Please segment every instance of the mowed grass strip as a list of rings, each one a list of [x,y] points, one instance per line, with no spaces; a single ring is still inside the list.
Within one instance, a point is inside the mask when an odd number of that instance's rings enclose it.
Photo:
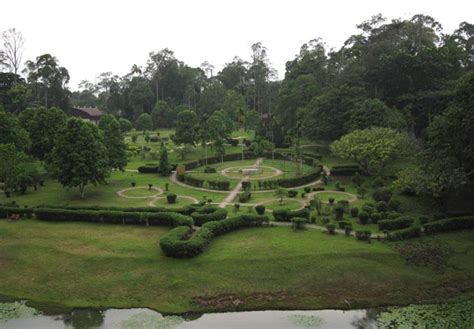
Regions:
[[[211,299],[216,296],[237,296],[241,302],[234,309],[281,308],[307,308],[352,307],[441,300],[464,289],[474,282],[474,244],[470,232],[441,235],[436,238],[451,246],[454,253],[450,265],[443,274],[427,268],[408,265],[390,245],[378,242],[370,244],[340,235],[330,236],[323,232],[311,229],[295,232],[286,227],[245,229],[216,238],[202,255],[186,260],[166,258],[158,247],[159,238],[167,232],[168,228],[74,223],[49,223],[32,220],[24,220],[14,223],[0,220],[0,294],[43,302],[52,302],[74,307],[149,307],[165,312],[205,311],[229,309],[228,305],[201,305],[195,302],[196,297]]]

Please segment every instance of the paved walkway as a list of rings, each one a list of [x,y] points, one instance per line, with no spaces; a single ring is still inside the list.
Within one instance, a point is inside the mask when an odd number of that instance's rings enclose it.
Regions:
[[[224,208],[234,200],[239,192],[241,191],[243,182],[249,180],[248,176],[245,176],[228,195],[219,205],[220,208]],[[263,159],[264,158],[257,158],[255,163],[256,164],[252,165],[257,167],[262,163]]]

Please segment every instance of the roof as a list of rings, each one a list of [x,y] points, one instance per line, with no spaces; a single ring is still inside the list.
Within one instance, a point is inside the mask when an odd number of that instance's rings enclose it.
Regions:
[[[95,107],[76,107],[75,109],[77,110],[85,113],[92,117],[99,117],[104,115],[105,113]]]

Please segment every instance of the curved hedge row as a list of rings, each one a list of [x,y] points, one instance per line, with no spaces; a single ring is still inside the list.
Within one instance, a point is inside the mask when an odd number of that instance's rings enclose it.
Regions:
[[[195,235],[191,237],[192,229],[189,227],[180,226],[173,229],[159,240],[160,247],[166,256],[177,258],[190,258],[196,256],[204,251],[214,237],[236,230],[243,227],[252,227],[261,226],[263,222],[268,222],[268,216],[248,215],[241,215],[236,217],[230,218],[224,220],[208,222],[203,225]]]
[[[474,216],[466,216],[462,217],[447,218],[427,223],[423,225],[424,231],[426,234],[430,234],[438,232],[443,232],[457,230],[467,229],[474,228]]]
[[[212,221],[217,221],[225,219],[227,216],[227,211],[226,209],[208,205],[201,208],[192,213],[191,216],[193,218],[195,226],[201,226],[206,223]]]
[[[58,221],[75,222],[79,221],[84,222],[120,224],[128,224],[141,225],[145,224],[150,225],[159,225],[175,227],[178,226],[187,226],[191,227],[193,224],[193,220],[191,217],[172,212],[136,212],[114,211],[109,210],[105,211],[89,210],[78,210],[51,208],[38,208],[34,211],[37,219],[47,221]]]
[[[11,215],[15,215],[17,214],[21,216],[30,216],[34,213],[34,209],[32,208],[22,208],[18,206],[0,206],[0,219],[10,217]]]
[[[418,237],[421,235],[421,227],[419,226],[410,226],[410,227],[398,230],[392,231],[387,233],[387,239],[390,241],[398,241]]]
[[[295,177],[287,178],[283,178],[272,180],[267,180],[259,181],[262,186],[269,186],[273,187],[273,185],[286,188],[294,187],[304,185],[313,182],[319,178],[322,171],[322,166],[318,166],[317,168],[304,175]]]

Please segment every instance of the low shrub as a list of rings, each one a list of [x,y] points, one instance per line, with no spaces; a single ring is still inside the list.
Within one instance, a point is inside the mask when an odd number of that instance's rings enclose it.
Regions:
[[[379,230],[383,231],[386,230],[397,230],[409,227],[410,226],[414,223],[414,219],[412,217],[404,216],[406,217],[401,217],[396,219],[390,220],[391,219],[383,220],[379,221],[378,224]]]
[[[374,212],[370,215],[370,219],[372,223],[376,224],[380,221],[382,216],[381,215],[381,214],[377,212]]]
[[[204,251],[214,237],[236,230],[243,227],[252,227],[261,226],[263,222],[268,222],[268,217],[264,216],[248,215],[241,215],[236,217],[230,218],[224,220],[205,223],[201,228],[194,236],[190,237],[192,232],[191,228],[187,227],[178,227],[172,230],[160,239],[160,247],[166,256],[177,258],[188,258],[196,256]]]
[[[359,213],[358,216],[360,224],[365,225],[368,223],[369,218],[369,214],[366,212],[363,211]]]
[[[325,191],[325,188],[320,186],[316,187],[314,187],[313,186],[312,191],[318,192],[316,191]]]
[[[353,207],[350,209],[351,217],[353,218],[357,218],[359,213],[359,209],[357,207]]]
[[[401,206],[401,202],[398,200],[391,199],[388,203],[388,209],[389,211],[393,211],[397,212],[399,211]]]
[[[332,204],[330,205],[334,204],[335,200],[333,197],[329,197],[331,198],[328,198],[329,204]]]
[[[344,226],[344,231],[346,236],[350,236],[352,231],[352,225],[353,224],[349,223],[348,224]]]
[[[358,230],[356,231],[355,232],[356,238],[357,240],[366,241],[370,241],[370,238],[372,234],[370,230]]]
[[[419,217],[419,223],[423,225],[424,224],[428,223],[429,221],[429,217],[424,215],[423,215]]]
[[[240,208],[240,204],[239,203],[235,203],[237,204],[234,204],[234,210],[235,212],[239,212]]]
[[[396,219],[402,216],[402,214],[397,212],[391,211],[389,212],[387,212],[385,218],[386,216],[386,218],[391,220]]]
[[[336,226],[333,224],[330,224],[326,225],[326,228],[329,234],[334,235],[335,233]]]
[[[249,181],[243,181],[242,184],[242,189],[247,190],[249,190],[251,187],[251,182]]]
[[[138,172],[143,173],[158,173],[159,171],[159,165],[157,164],[145,164],[145,165],[138,167]]]
[[[305,193],[310,193],[311,191],[311,187],[305,187],[304,190]]]
[[[256,211],[258,215],[264,215],[266,209],[264,205],[257,205],[255,208]]]
[[[173,193],[169,193],[166,195],[167,201],[169,204],[173,204],[176,203],[177,197],[177,195]]]
[[[351,223],[345,221],[341,221],[337,223],[339,224],[338,225],[340,229],[344,229],[346,227],[344,226],[351,225]]]
[[[339,221],[342,220],[344,215],[345,209],[342,205],[338,205],[334,207],[334,210],[335,220]]]
[[[376,206],[376,210],[381,213],[388,211],[388,206],[387,202],[383,201],[378,201],[380,202],[377,202]]]
[[[240,193],[239,196],[239,201],[240,203],[244,203],[248,202],[251,198],[251,193],[247,191]]]
[[[239,142],[239,140],[237,139],[229,139],[228,141],[230,145],[234,147],[238,146]]]
[[[294,217],[290,219],[292,220],[291,221],[293,230],[304,229],[306,224],[308,220],[305,218],[298,217]]]
[[[380,202],[378,201],[383,201],[387,203],[389,202],[392,196],[392,191],[386,188],[378,188],[373,192],[372,196],[375,201]]]
[[[301,217],[307,219],[309,219],[310,214],[310,210],[305,208],[297,211],[290,211],[285,209],[273,211],[273,215],[275,219],[275,221],[284,222],[290,222],[292,218],[297,217]]]
[[[208,188],[216,190],[225,190],[223,191],[229,190],[230,186],[230,182],[228,181],[212,181],[208,180],[207,183]]]
[[[20,217],[24,217],[31,218],[34,212],[34,209],[25,207],[26,208],[20,208],[19,206],[13,205],[8,205],[6,206],[0,205],[0,219],[6,218],[10,218],[13,215],[19,215]]]
[[[444,232],[457,230],[470,229],[474,228],[474,216],[465,216],[463,217],[446,218],[430,222],[423,225],[424,231],[426,234],[430,234],[438,232]]]
[[[331,170],[330,171],[330,175],[333,176],[352,176],[361,171],[358,165],[336,165],[338,166],[333,166]]]
[[[288,192],[288,196],[291,198],[296,197],[298,193],[298,191],[294,190],[289,190]]]
[[[421,228],[418,226],[412,226],[407,228],[406,228],[389,232],[387,232],[387,239],[390,241],[398,241],[418,237],[421,235]]]
[[[217,172],[216,168],[208,166],[206,168],[205,166],[204,173],[215,173]]]

